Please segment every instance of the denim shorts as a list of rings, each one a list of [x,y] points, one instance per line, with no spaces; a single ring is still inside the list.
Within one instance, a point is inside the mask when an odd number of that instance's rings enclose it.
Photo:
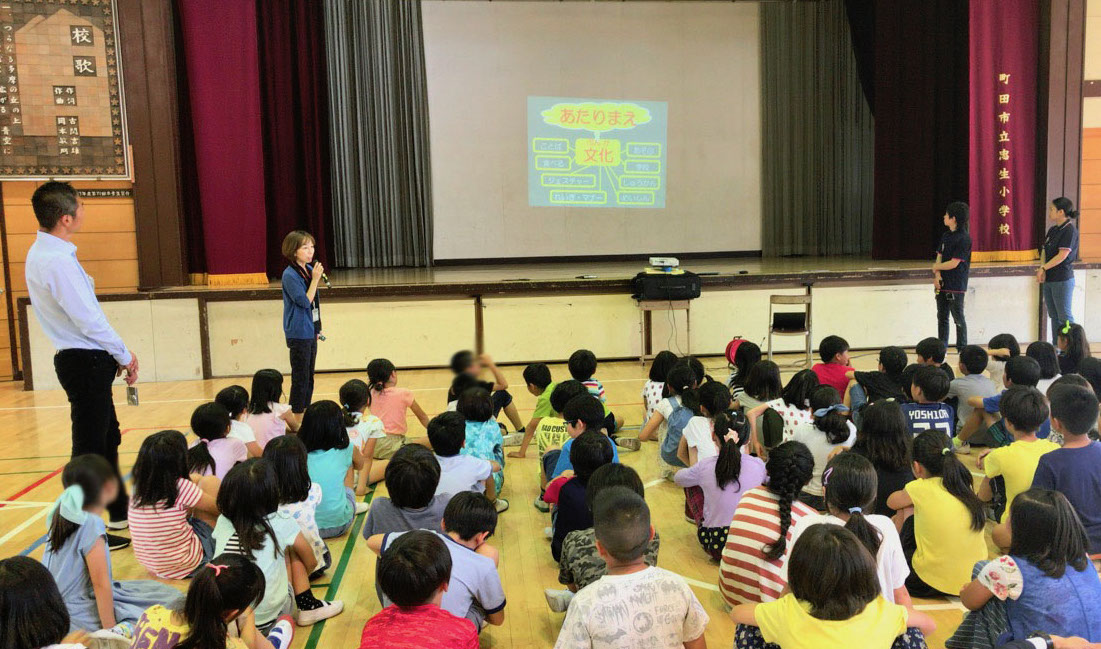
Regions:
[[[212,535],[213,531],[212,527],[204,521],[196,517],[189,517],[188,522],[192,528],[199,540],[203,551],[203,557],[200,563],[189,577],[212,561],[214,557],[215,546],[215,542]]]
[[[356,500],[354,490],[346,487],[345,489],[347,498],[351,504],[353,512],[346,524],[334,527],[326,528],[319,528],[319,536],[323,539],[331,538],[340,536],[346,533],[352,525],[355,519],[354,511]]]

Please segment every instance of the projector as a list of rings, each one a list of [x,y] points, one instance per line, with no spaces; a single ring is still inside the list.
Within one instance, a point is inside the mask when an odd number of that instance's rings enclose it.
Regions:
[[[655,268],[665,268],[667,269],[679,267],[679,261],[677,258],[669,257],[649,257],[649,265]]]

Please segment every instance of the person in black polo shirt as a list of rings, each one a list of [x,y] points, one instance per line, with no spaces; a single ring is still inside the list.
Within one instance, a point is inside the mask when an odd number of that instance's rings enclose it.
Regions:
[[[1051,335],[1054,343],[1060,329],[1068,322],[1074,323],[1072,311],[1072,299],[1074,288],[1074,278],[1072,264],[1078,255],[1079,237],[1074,221],[1078,214],[1071,200],[1064,197],[1053,199],[1049,209],[1049,217],[1055,224],[1047,232],[1041,252],[1040,265],[1037,274],[1037,279],[1042,285],[1042,292],[1051,323]]]
[[[967,345],[967,327],[964,312],[964,302],[967,288],[972,244],[968,229],[969,221],[969,206],[963,202],[953,202],[947,206],[943,219],[944,225],[950,229],[943,234],[938,248],[936,260],[932,267],[936,292],[936,297],[938,328],[938,337],[947,346],[949,338],[949,313],[956,324],[956,344],[958,351]]]

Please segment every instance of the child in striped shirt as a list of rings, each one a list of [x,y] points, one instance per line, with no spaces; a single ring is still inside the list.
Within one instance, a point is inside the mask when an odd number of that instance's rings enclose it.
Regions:
[[[594,353],[586,349],[581,349],[574,352],[568,360],[568,368],[572,378],[582,383],[592,396],[596,397],[602,404],[605,414],[605,429],[610,437],[615,438],[615,434],[623,425],[623,418],[614,414],[607,405],[605,390],[601,382],[594,377],[598,363]],[[617,440],[617,445],[637,450],[640,444],[635,438],[634,444],[620,444]]]

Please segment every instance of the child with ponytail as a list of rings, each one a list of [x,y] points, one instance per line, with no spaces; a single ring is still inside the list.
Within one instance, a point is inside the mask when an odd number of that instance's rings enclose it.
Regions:
[[[263,453],[256,439],[255,431],[246,422],[249,416],[249,405],[250,399],[248,391],[241,385],[231,385],[221,390],[216,394],[214,402],[223,406],[227,411],[231,420],[231,427],[227,437],[241,441],[246,447],[249,457],[258,457]]]
[[[214,476],[203,476],[189,473],[187,444],[183,433],[169,430],[155,433],[143,440],[133,470],[133,494],[129,504],[128,517],[135,558],[151,574],[164,579],[184,579],[213,556],[214,545],[212,531],[219,513],[216,501],[220,480]]]
[[[779,398],[775,398],[749,410],[746,414],[751,426],[750,450],[763,457],[769,449],[790,439],[799,426],[812,421],[812,413],[810,409],[810,394],[820,386],[818,376],[814,371],[807,369],[795,374],[783,389]],[[769,436],[762,426],[769,414],[779,417],[782,423],[781,436]]]
[[[201,404],[193,413],[190,422],[192,431],[198,438],[188,452],[188,469],[190,473],[206,476],[213,475],[220,481],[233,465],[248,458],[248,450],[243,442],[228,436],[231,426],[230,414],[225,407],[217,403]]]
[[[1057,334],[1058,361],[1061,374],[1072,374],[1078,372],[1078,368],[1082,360],[1091,356],[1090,345],[1085,331],[1082,325],[1066,321],[1059,330]]]
[[[810,394],[810,406],[813,417],[812,421],[798,426],[793,433],[792,440],[801,442],[808,447],[814,458],[814,473],[800,495],[800,500],[821,512],[826,510],[821,479],[830,455],[839,447],[852,447],[856,438],[856,427],[848,418],[849,408],[843,405],[840,393],[834,387],[822,385]]]
[[[784,442],[771,451],[766,466],[768,481],[766,485],[751,489],[744,493],[735,512],[721,557],[719,581],[720,594],[730,606],[744,603],[772,601],[780,597],[787,583],[782,572],[786,559],[791,529],[803,517],[814,514],[813,509],[797,500],[798,495],[813,473],[814,459],[809,449],[802,442]],[[766,530],[769,536],[775,535],[775,541],[761,543],[762,530]]]
[[[888,506],[898,511],[913,507],[913,515],[905,519],[900,532],[903,548],[911,573],[906,582],[909,592],[915,597],[928,597],[947,594],[954,595],[970,580],[973,564],[987,557],[988,552],[984,536],[985,520],[982,502],[975,493],[971,472],[953,453],[951,440],[941,431],[928,430],[918,435],[913,442],[913,472],[916,479],[888,498]]]
[[[703,497],[702,506],[694,511],[698,540],[705,551],[717,562],[721,557],[731,522],[743,494],[761,485],[767,476],[764,461],[756,457],[742,453],[742,446],[748,438],[749,423],[741,413],[731,413],[725,434],[720,438],[718,431],[713,432],[713,441],[719,449],[718,455],[702,459],[692,466],[678,471],[674,476],[674,482],[681,487],[701,489]]]
[[[246,423],[252,428],[256,442],[260,450],[273,438],[285,434],[288,428],[292,431],[298,431],[299,419],[288,404],[280,403],[283,396],[283,375],[276,369],[262,369],[255,373],[252,382]]]
[[[378,440],[386,438],[383,422],[368,411],[370,400],[370,388],[366,383],[358,379],[352,379],[343,384],[338,393],[344,416],[344,422],[350,441],[360,452],[364,460],[364,467],[358,471],[349,471],[347,486],[354,487],[357,496],[364,496],[369,485],[383,480],[388,460],[374,460]]]
[[[191,582],[183,607],[174,609],[158,604],[147,609],[136,624],[133,646],[161,649],[288,649],[293,637],[293,625],[290,616],[283,616],[264,637],[256,627],[253,608],[265,591],[265,578],[260,569],[239,554],[222,554],[200,568]],[[236,633],[230,635],[230,624],[236,624]]]
[[[681,409],[681,396],[685,391],[697,388],[698,382],[692,367],[684,358],[675,364],[666,377],[664,387],[668,395],[658,403],[653,412],[640,431],[639,439],[643,441],[656,440],[660,442],[660,459],[667,464],[679,464],[676,455],[684,425],[692,415],[691,410]],[[672,438],[668,435],[670,423],[675,425]],[[671,422],[675,414],[677,418],[677,422]]]
[[[63,468],[62,481],[65,488],[47,517],[49,530],[42,562],[55,580],[70,618],[70,630],[97,630],[91,637],[118,643],[133,637],[133,624],[149,606],[158,603],[179,601],[180,593],[170,586],[149,580],[113,581],[111,559],[106,540],[106,530],[102,515],[107,505],[117,497],[119,485],[113,469],[102,456],[88,454],[75,457]]]
[[[397,450],[407,442],[407,412],[411,411],[426,430],[429,419],[409,389],[396,387],[397,383],[396,367],[387,359],[378,358],[371,361],[367,367],[369,389],[367,405],[371,413],[379,418],[383,423],[386,437],[378,440],[375,447],[374,459],[390,459]],[[415,441],[423,444],[423,438]]]
[[[682,406],[692,411],[693,415],[684,426],[676,455],[684,467],[694,466],[698,461],[718,454],[718,447],[714,438],[723,439],[730,427],[731,420],[729,411],[732,400],[731,392],[727,386],[715,381],[705,382],[698,390],[686,390],[682,395]]]
[[[873,513],[877,490],[877,471],[869,460],[855,453],[838,454],[829,463],[823,475],[824,496],[828,513],[804,517],[792,529],[791,548],[795,545],[802,534],[812,525],[827,524],[843,526],[855,535],[876,560],[876,571],[881,591],[887,602],[910,606],[911,600],[904,583],[910,572],[896,527],[890,518]],[[783,572],[786,580],[790,563],[785,563]]]

